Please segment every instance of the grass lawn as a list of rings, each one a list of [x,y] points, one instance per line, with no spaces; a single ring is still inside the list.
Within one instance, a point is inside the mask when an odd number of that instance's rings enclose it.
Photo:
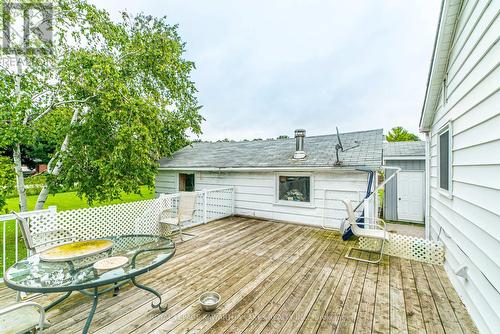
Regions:
[[[53,195],[49,195],[45,204],[44,209],[49,206],[56,205],[58,211],[90,207],[85,200],[78,197],[75,192],[67,192]],[[15,245],[16,241],[15,234],[15,221],[5,223],[6,249],[6,267],[8,267],[15,262]],[[146,187],[141,187],[141,195],[135,194],[123,194],[121,199],[106,202],[94,203],[92,207],[136,201],[154,198],[155,196],[154,190]],[[2,242],[2,249],[0,249],[0,277],[3,277],[3,241],[4,227],[0,224],[0,239]],[[19,259],[24,258],[26,254],[26,250],[23,242],[20,237],[22,232],[18,231],[18,238],[17,242],[19,251]],[[7,212],[18,209],[18,198],[9,198],[5,201],[7,202]],[[27,198],[29,210],[33,210],[36,202],[37,196],[28,196]]]
[[[58,211],[68,210],[89,207],[85,199],[80,199],[75,192],[68,192],[64,193],[60,193],[53,195],[49,195],[44,206],[45,209],[49,206],[56,205]],[[95,203],[92,205],[93,207],[111,204],[115,204],[136,201],[153,198],[155,195],[154,190],[150,190],[146,187],[141,187],[142,196],[137,194],[123,194],[121,199],[111,201],[107,202]],[[19,209],[18,198],[9,198],[6,200],[7,204],[7,213],[13,210],[17,211]],[[38,196],[27,196],[28,210],[33,210]]]

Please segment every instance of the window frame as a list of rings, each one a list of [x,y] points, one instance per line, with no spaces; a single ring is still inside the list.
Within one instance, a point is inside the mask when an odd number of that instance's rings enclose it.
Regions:
[[[313,173],[305,172],[276,172],[275,175],[275,189],[274,193],[275,198],[274,205],[287,206],[299,207],[308,208],[314,208],[314,177]],[[279,180],[280,176],[297,177],[309,177],[309,190],[310,192],[309,197],[310,201],[308,202],[293,201],[281,200],[279,198]]]
[[[442,126],[437,133],[437,177],[437,188],[439,193],[451,199],[453,195],[453,188],[452,190],[453,180],[452,170],[453,172],[452,163],[452,135],[453,137],[452,130],[452,125],[451,121]],[[441,170],[440,166],[441,156],[441,136],[448,131],[448,189],[441,188]]]
[[[176,186],[177,192],[180,192],[184,190],[180,190],[180,175],[182,174],[189,175],[193,175],[193,177],[194,187],[192,191],[195,192],[196,190],[196,183],[197,185],[196,178],[196,174],[193,170],[193,172],[187,171],[181,171],[177,173],[176,178]],[[185,189],[184,191],[186,191]]]

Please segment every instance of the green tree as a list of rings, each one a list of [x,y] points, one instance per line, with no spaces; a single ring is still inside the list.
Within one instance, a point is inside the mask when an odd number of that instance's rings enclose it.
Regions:
[[[407,131],[407,130],[400,126],[396,127],[393,127],[389,132],[386,137],[386,140],[389,142],[413,141],[418,141],[421,139],[416,135],[414,134]]]
[[[98,9],[84,0],[55,0],[53,4],[53,24],[54,36],[51,44],[36,45],[36,52],[22,52],[26,49],[14,48],[15,69],[0,67],[0,125],[0,147],[12,149],[21,210],[26,211],[26,193],[21,169],[22,147],[35,147],[37,142],[43,142],[46,147],[54,147],[48,166],[47,184],[39,194],[36,209],[41,209],[50,191],[54,191],[60,186],[74,187],[80,196],[85,195],[89,202],[118,198],[122,192],[139,193],[141,184],[153,186],[157,167],[157,160],[188,144],[187,133],[201,134],[201,118],[194,84],[189,77],[195,63],[183,59],[185,46],[177,32],[177,26],[168,25],[165,17],[158,18],[142,14],[132,16],[123,11],[120,22],[112,21],[106,11]],[[33,7],[42,0],[28,2]]]
[[[6,196],[10,193],[15,190],[15,175],[14,166],[11,160],[6,157],[0,156],[0,212],[6,204],[5,200]]]

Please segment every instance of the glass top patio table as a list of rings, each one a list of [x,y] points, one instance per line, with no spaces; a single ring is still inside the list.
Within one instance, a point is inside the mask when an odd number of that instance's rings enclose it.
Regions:
[[[125,235],[103,238],[113,241],[113,246],[106,252],[89,258],[60,262],[51,262],[41,261],[39,253],[18,262],[8,269],[4,278],[6,285],[15,290],[27,292],[39,292],[43,293],[77,291],[119,282],[133,278],[155,268],[168,261],[175,253],[175,243],[169,238],[150,235]],[[99,259],[113,256],[124,256],[129,259],[128,264],[122,267],[99,274],[98,275],[91,264]]]

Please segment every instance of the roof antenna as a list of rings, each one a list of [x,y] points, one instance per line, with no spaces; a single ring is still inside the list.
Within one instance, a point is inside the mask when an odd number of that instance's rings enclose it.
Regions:
[[[339,151],[340,149],[342,153],[343,152],[356,148],[360,146],[360,142],[358,141],[354,141],[355,145],[347,148],[345,150],[344,148],[341,141],[339,132],[338,127],[336,127],[337,139],[338,143],[335,146],[336,153],[336,157],[335,166],[341,166],[342,164],[342,162],[339,157]]]

